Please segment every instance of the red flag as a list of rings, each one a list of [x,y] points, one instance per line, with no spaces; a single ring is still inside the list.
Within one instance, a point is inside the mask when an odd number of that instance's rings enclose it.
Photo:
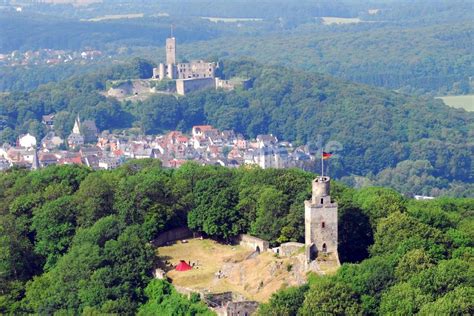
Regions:
[[[332,155],[332,153],[324,152],[323,150],[322,157],[324,160],[329,159]]]

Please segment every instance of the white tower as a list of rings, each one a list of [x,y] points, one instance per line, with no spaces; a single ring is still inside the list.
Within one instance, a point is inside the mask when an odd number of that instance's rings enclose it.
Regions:
[[[79,115],[78,115],[75,120],[75,122],[73,128],[72,133],[77,134],[81,134],[81,124],[80,120]]]

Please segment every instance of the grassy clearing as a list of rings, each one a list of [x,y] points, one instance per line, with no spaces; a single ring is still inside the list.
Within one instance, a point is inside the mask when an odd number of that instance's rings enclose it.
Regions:
[[[462,108],[468,111],[474,111],[474,94],[470,94],[472,95],[460,95],[450,96],[438,97],[438,99],[440,99],[447,105],[454,108]]]
[[[295,257],[287,258],[279,258],[269,252],[262,253],[254,258],[246,259],[253,251],[240,246],[223,245],[208,239],[192,239],[183,245],[180,241],[172,245],[158,248],[157,252],[163,268],[168,271],[167,275],[175,285],[198,291],[220,292],[231,291],[238,293],[249,299],[262,302],[267,301],[271,294],[283,287],[293,285],[302,284],[306,278],[306,273],[299,259]],[[181,260],[198,263],[198,268],[184,272],[175,271],[171,266],[164,267],[164,261],[170,261],[174,267]],[[219,278],[214,275],[220,270],[224,276]]]

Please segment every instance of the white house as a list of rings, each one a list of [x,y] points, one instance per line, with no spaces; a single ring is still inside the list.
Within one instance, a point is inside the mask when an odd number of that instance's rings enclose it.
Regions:
[[[26,135],[22,135],[19,139],[19,143],[20,147],[27,148],[31,148],[35,146],[36,146],[37,142],[35,137],[32,135],[28,133]]]

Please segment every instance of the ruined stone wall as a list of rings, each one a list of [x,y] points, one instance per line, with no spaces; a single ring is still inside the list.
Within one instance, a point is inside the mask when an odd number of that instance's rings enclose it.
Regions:
[[[212,78],[196,78],[194,79],[180,79],[176,80],[176,90],[178,94],[183,95],[195,91],[208,88],[215,88],[215,80]]]
[[[201,60],[193,61],[189,63],[180,63],[176,65],[177,71],[177,79],[203,78],[215,78],[215,74],[216,64],[212,62],[208,62]]]
[[[238,302],[229,302],[227,306],[227,316],[248,316],[253,315],[256,311],[259,305],[259,303],[254,301],[242,301]]]
[[[256,250],[258,249],[261,252],[267,251],[269,247],[269,242],[259,238],[250,235],[242,234],[237,237],[237,241],[240,245]]]
[[[233,293],[229,291],[230,292],[216,293],[212,293],[204,294],[203,296],[203,300],[209,307],[213,307],[213,308],[225,306],[227,303],[232,302],[233,298]]]
[[[304,250],[305,245],[301,243],[293,242],[288,242],[280,245],[279,250],[279,254],[282,256],[288,257],[293,255],[301,251],[305,251]]]
[[[166,231],[158,235],[151,243],[154,247],[158,247],[164,245],[168,242],[184,239],[193,237],[193,232],[186,227],[179,227],[181,228],[177,228]]]

